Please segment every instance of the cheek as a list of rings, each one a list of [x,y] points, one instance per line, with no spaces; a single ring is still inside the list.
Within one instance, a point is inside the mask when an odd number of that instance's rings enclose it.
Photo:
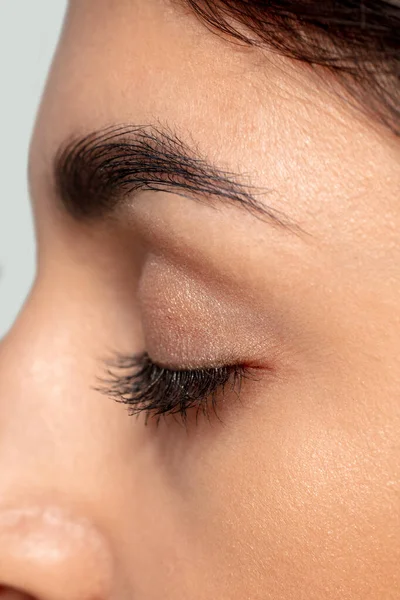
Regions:
[[[394,590],[398,585],[399,535],[394,534],[399,517],[398,500],[394,482],[400,477],[394,432],[384,432],[379,422],[374,421],[373,409],[348,408],[342,411],[312,390],[312,402],[301,388],[298,394],[282,395],[278,401],[265,395],[251,408],[240,407],[224,418],[224,424],[200,425],[195,441],[184,445],[180,460],[168,461],[164,464],[179,488],[183,519],[193,540],[197,564],[206,565],[213,581],[224,582],[228,589],[218,592],[229,598],[229,590],[243,588],[241,597],[264,598],[267,589],[273,598],[333,598],[340,587],[362,598],[386,597],[381,590]]]

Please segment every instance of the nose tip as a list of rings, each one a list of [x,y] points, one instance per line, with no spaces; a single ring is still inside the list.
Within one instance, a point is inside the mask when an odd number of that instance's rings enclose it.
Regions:
[[[86,519],[73,517],[57,507],[32,508],[0,510],[0,600],[105,600],[110,599],[113,571],[112,557],[104,537],[96,527]]]

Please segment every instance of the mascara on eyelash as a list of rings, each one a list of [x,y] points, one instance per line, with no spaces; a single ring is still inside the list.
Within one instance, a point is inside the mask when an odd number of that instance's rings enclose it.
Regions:
[[[201,369],[187,370],[173,370],[162,367],[154,363],[146,352],[132,357],[118,355],[113,361],[107,361],[107,378],[102,379],[102,387],[95,388],[118,402],[127,405],[131,416],[144,413],[146,424],[149,417],[159,418],[169,415],[179,415],[185,423],[189,409],[196,409],[196,417],[200,411],[208,418],[210,406],[217,415],[217,395],[220,391],[224,392],[228,384],[230,389],[239,397],[242,380],[247,374],[246,368],[238,365],[233,365]]]

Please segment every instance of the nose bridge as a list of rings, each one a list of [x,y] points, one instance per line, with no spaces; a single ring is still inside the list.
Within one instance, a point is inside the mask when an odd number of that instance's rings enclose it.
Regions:
[[[55,442],[63,422],[64,412],[68,407],[68,415],[64,435],[68,429],[68,422],[77,421],[85,412],[85,407],[95,384],[98,369],[96,347],[90,348],[91,335],[85,335],[85,315],[80,315],[79,302],[58,285],[57,289],[47,277],[47,281],[36,283],[17,319],[7,335],[0,343],[0,463],[1,461],[1,441],[10,429],[9,424],[14,429],[13,434],[24,429],[24,436],[27,440],[32,436],[32,443],[39,436],[43,446],[48,441]],[[40,443],[31,449],[40,452]]]
[[[71,373],[74,369],[70,345],[66,334],[67,326],[62,326],[62,319],[55,319],[42,303],[38,301],[34,292],[28,300],[15,323],[6,337],[0,344],[0,484],[4,479],[4,472],[1,468],[6,459],[16,468],[18,462],[22,464],[22,453],[26,454],[26,460],[33,465],[34,461],[50,464],[56,456],[54,452],[58,446],[58,438],[66,433],[61,431],[64,406],[72,406],[73,385],[69,395],[67,381],[71,381]]]
[[[93,516],[93,508],[90,502],[80,501],[84,495],[90,498],[84,484],[84,470],[94,472],[94,465],[102,459],[96,455],[96,441],[90,442],[82,453],[82,439],[88,432],[88,411],[82,400],[82,410],[76,399],[89,382],[76,391],[71,375],[79,358],[71,356],[68,332],[60,319],[47,318],[42,305],[33,298],[28,301],[12,329],[0,345],[0,599],[32,597],[38,600],[98,600],[110,598],[114,569],[111,548],[99,522],[100,510]],[[100,491],[92,488],[96,479],[92,477],[89,486],[97,499]],[[83,422],[79,426],[79,417],[83,414]],[[68,397],[68,384],[72,390]]]

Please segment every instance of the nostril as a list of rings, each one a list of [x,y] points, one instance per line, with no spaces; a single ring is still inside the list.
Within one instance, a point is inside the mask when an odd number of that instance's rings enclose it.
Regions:
[[[0,587],[0,600],[36,600],[31,596],[12,588],[1,586]]]

